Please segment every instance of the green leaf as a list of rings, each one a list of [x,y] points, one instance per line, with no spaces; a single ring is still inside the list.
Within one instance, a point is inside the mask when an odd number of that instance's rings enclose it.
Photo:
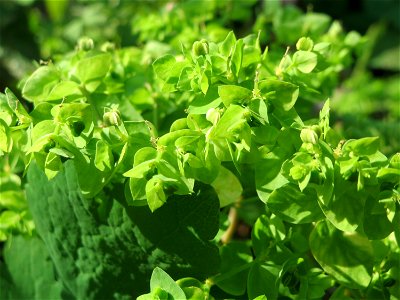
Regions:
[[[201,299],[206,299],[210,296],[209,293],[209,287],[198,280],[194,278],[188,277],[190,278],[184,278],[177,280],[177,284],[181,287],[185,294],[187,298],[188,299],[192,300]]]
[[[79,79],[81,83],[88,83],[95,80],[100,80],[105,77],[109,70],[111,65],[111,55],[108,53],[101,53],[91,56],[90,56],[78,61],[74,70],[73,74]]]
[[[58,83],[60,79],[60,75],[54,66],[42,66],[35,71],[26,81],[24,86],[22,90],[22,96],[26,99],[30,101],[38,102],[45,101],[53,88]]]
[[[332,196],[324,200],[320,199],[319,203],[322,210],[327,218],[334,226],[343,231],[348,231],[350,232],[355,231],[362,222],[363,218],[365,200],[367,195],[367,191],[358,191],[356,184],[343,180],[342,176],[339,174],[337,168],[335,171],[335,180],[332,186],[334,187]]]
[[[210,132],[210,138],[224,139],[230,135],[229,132],[229,128],[231,128],[240,123],[243,121],[243,114],[245,110],[241,106],[237,105],[230,105],[220,119],[213,131]]]
[[[218,93],[225,106],[225,107],[229,107],[231,103],[236,104],[242,104],[247,101],[251,97],[252,93],[252,91],[246,88],[240,86],[232,85],[222,85],[218,86]]]
[[[6,88],[5,91],[7,99],[8,104],[19,120],[19,123],[22,124],[30,123],[31,122],[31,118],[26,110],[22,104],[19,100],[10,89]]]
[[[136,160],[135,162],[135,166],[130,170],[124,173],[123,175],[127,177],[136,178],[140,179],[141,178],[145,178],[150,171],[154,169],[155,165],[155,160],[153,159],[149,159],[151,160],[145,161],[136,165]]]
[[[175,277],[194,276],[201,280],[209,276],[218,272],[220,263],[217,247],[208,241],[214,238],[219,229],[219,202],[217,196],[214,191],[207,186],[196,182],[194,189],[194,193],[190,195],[173,195],[169,197],[167,203],[152,213],[147,206],[137,207],[129,207],[127,213],[140,229],[143,234],[150,242],[151,249],[162,249],[165,253],[174,254],[177,259],[171,266],[177,266],[178,262],[185,263],[186,273],[191,275],[179,275]],[[168,274],[173,274],[169,270]],[[180,274],[184,273],[181,269]]]
[[[153,271],[150,281],[150,288],[151,292],[155,292],[156,288],[160,287],[165,291],[169,293],[173,298],[174,299],[186,299],[185,293],[183,291],[177,283],[164,271],[160,268],[156,267]]]
[[[222,166],[221,165],[217,178],[210,184],[215,190],[218,196],[220,203],[220,207],[223,207],[232,204],[236,202],[241,198],[243,190],[242,186],[240,182],[236,176],[230,171]]]
[[[314,53],[309,51],[300,51],[302,50],[295,52],[293,56],[293,63],[296,68],[301,72],[304,73],[308,73],[312,72],[317,65],[318,61],[317,56],[318,55]]]
[[[209,86],[209,80],[207,75],[204,71],[200,78],[200,88],[203,94],[206,94],[208,90]]]
[[[206,95],[202,94],[197,95],[195,99],[191,102],[188,108],[188,113],[195,114],[205,114],[211,108],[215,108],[219,106],[221,102],[221,98],[218,97],[218,91],[216,87],[211,85],[207,91]]]
[[[62,167],[62,163],[60,157],[56,154],[52,152],[49,152],[46,157],[45,166],[45,173],[47,177],[49,180],[56,176],[59,171]]]
[[[257,194],[264,203],[268,203],[267,202],[272,192],[277,189],[288,183],[288,181],[281,173],[282,165],[286,158],[285,152],[280,147],[276,147],[274,150],[265,155],[257,164],[255,167],[255,174]]]
[[[243,57],[243,47],[244,47],[242,38],[241,40],[240,38],[235,44],[235,46],[232,53],[231,62],[231,71],[235,76],[237,78],[239,77],[239,73],[241,69]]]
[[[0,209],[6,208],[12,210],[18,211],[22,211],[27,209],[27,205],[26,200],[24,194],[22,190],[7,190],[2,186],[1,185],[0,200]],[[6,181],[2,177],[2,182]]]
[[[12,145],[12,141],[9,127],[8,126],[1,118],[0,120],[0,151],[7,152],[9,152],[11,149]]]
[[[57,279],[53,263],[43,242],[36,236],[28,238],[20,235],[14,237],[8,242],[4,248],[4,260],[6,265],[1,265],[0,280],[0,299],[33,299],[37,300],[46,299],[62,299],[62,295],[67,296],[68,292],[64,289],[61,281]],[[9,286],[5,288],[7,277]]]
[[[350,140],[344,144],[343,149],[343,151],[348,152],[353,152],[355,156],[359,156],[370,155],[374,154],[378,151],[380,144],[380,142],[379,137],[366,137],[356,140]]]
[[[5,210],[1,212],[0,217],[0,229],[11,229],[11,230],[17,227],[19,224],[21,220],[21,214],[18,212],[7,210]]]
[[[299,87],[291,83],[282,81],[274,80],[263,80],[258,83],[258,86],[262,94],[267,94],[266,97],[267,101],[271,101],[275,107],[282,109],[285,111],[289,111],[295,104],[299,94]]]
[[[286,221],[295,224],[309,223],[323,219],[323,214],[318,204],[318,199],[316,193],[310,189],[306,189],[301,192],[297,186],[293,184],[287,184],[282,187],[272,192],[267,202],[267,206],[272,212]]]
[[[391,223],[388,218],[387,211],[388,211],[387,207],[376,199],[370,196],[366,199],[364,217],[363,224],[363,228],[365,233],[370,240],[378,240],[386,238],[388,235],[394,231],[394,224]]]
[[[193,276],[203,279],[217,272],[219,267],[218,248],[208,241],[213,239],[218,230],[219,203],[216,194],[205,186],[196,187],[194,195],[184,196],[171,196],[165,205],[152,214],[148,207],[123,207],[116,199],[124,203],[123,188],[118,185],[109,192],[110,198],[103,199],[108,203],[107,213],[101,216],[91,201],[84,199],[80,191],[75,165],[69,160],[56,177],[49,181],[44,174],[35,164],[31,164],[28,173],[27,199],[37,229],[47,248],[61,279],[71,292],[74,298],[86,299],[113,298],[116,293],[125,299],[131,299],[144,293],[148,288],[148,279],[154,267],[159,266],[173,276],[179,278]]]
[[[88,128],[93,119],[92,112],[92,107],[87,103],[64,103],[66,104],[58,105],[54,106],[51,112],[52,115],[55,119],[55,121],[66,123],[70,121],[83,121]]]
[[[245,293],[247,285],[247,279],[250,267],[251,267],[253,259],[249,248],[246,244],[238,242],[232,242],[226,245],[225,245],[220,248],[221,264],[220,275],[215,278],[216,285],[224,291],[232,295],[237,296],[243,295]]]
[[[30,114],[30,115],[33,120],[34,124],[38,123],[38,122],[50,119],[52,119],[51,110],[53,107],[53,105],[47,102],[40,102],[42,103],[38,103]]]
[[[233,49],[236,43],[236,38],[234,33],[232,32],[234,31],[230,31],[228,35],[226,36],[225,40],[221,43],[220,43],[219,47],[221,54],[222,54],[226,57],[230,57],[228,56],[232,55]]]
[[[251,111],[252,116],[260,122],[260,123],[264,125],[269,123],[268,111],[268,107],[264,100],[260,99],[256,98],[258,99],[252,99],[248,107]]]
[[[265,215],[259,217],[254,225],[252,232],[252,244],[255,256],[261,260],[268,256],[270,259],[270,252],[272,245],[284,239],[286,234],[285,227],[281,219],[273,215],[270,218]]]
[[[334,282],[331,276],[326,275],[320,268],[313,268],[307,271],[307,277],[301,277],[300,280],[301,284],[298,296],[302,299],[320,299],[326,294],[326,290],[333,286]]]
[[[256,263],[254,263],[251,268],[248,275],[247,284],[247,291],[248,299],[255,299],[259,296],[263,295],[266,296],[266,299],[276,299],[278,294],[278,284],[277,280],[279,272],[279,268],[274,266],[267,265]]]
[[[330,274],[343,285],[352,288],[362,289],[367,287],[371,281],[373,264],[374,262],[372,246],[368,239],[358,233],[343,232],[338,230],[327,222],[324,221],[317,224],[310,236],[310,244],[311,250],[316,260],[328,274]]]
[[[67,99],[68,96],[77,96],[81,95],[81,91],[80,91],[78,83],[71,81],[61,81],[53,87],[51,91],[47,97],[46,101],[58,100]]]
[[[97,169],[101,170],[99,171],[111,170],[114,164],[114,158],[112,154],[111,150],[108,144],[102,140],[98,140],[96,144],[96,151],[95,156],[94,163]]]
[[[153,66],[154,71],[159,78],[165,81],[167,80],[172,69],[176,63],[176,61],[175,57],[169,54],[166,55],[161,57],[154,61]]]
[[[146,184],[146,189],[145,187],[147,201],[150,209],[153,212],[157,209],[161,207],[166,201],[166,196],[164,190],[164,185],[162,180],[158,178],[152,177]]]
[[[190,129],[183,129],[175,131],[165,134],[158,139],[157,144],[161,146],[168,146],[175,145],[175,141],[180,137],[187,136],[198,136],[202,135],[200,133]]]

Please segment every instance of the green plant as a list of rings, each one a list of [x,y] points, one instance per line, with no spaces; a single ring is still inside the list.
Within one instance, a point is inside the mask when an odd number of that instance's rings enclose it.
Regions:
[[[364,42],[357,34],[344,34],[335,22],[322,41],[309,36],[299,36],[291,41],[297,47],[286,51],[260,46],[261,32],[238,39],[232,31],[220,42],[200,38],[188,47],[183,44],[181,53],[159,53],[156,60],[147,48],[129,47],[125,48],[99,47],[89,38],[80,39],[75,51],[41,66],[21,83],[23,98],[34,108],[28,111],[8,88],[0,97],[0,146],[4,176],[12,179],[6,190],[19,194],[4,205],[1,201],[1,224],[13,224],[0,231],[3,240],[10,237],[5,245],[0,281],[1,298],[24,298],[41,299],[48,289],[48,298],[117,299],[183,299],[245,297],[252,299],[321,299],[333,288],[332,299],[399,298],[399,201],[400,157],[398,153],[389,158],[380,152],[380,138],[372,137],[344,140],[330,125],[330,101],[325,98],[334,88],[340,71],[350,62],[340,60]],[[252,233],[243,242],[235,238],[235,227],[241,217],[252,225]],[[26,202],[16,175],[27,171]],[[317,116],[308,111],[317,98],[325,100]],[[242,208],[255,203],[259,206],[251,215],[243,216]],[[26,272],[19,272],[19,255],[25,259],[23,265],[33,266]],[[150,294],[145,294],[150,280]],[[17,231],[26,235],[14,237]],[[36,227],[34,232],[30,214]],[[45,285],[30,284],[41,281]]]

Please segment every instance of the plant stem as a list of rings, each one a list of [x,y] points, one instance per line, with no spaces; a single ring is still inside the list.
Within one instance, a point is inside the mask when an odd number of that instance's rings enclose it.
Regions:
[[[238,225],[238,214],[237,210],[240,206],[240,204],[242,200],[242,196],[241,196],[230,209],[229,212],[228,217],[230,224],[228,228],[225,232],[221,238],[221,239],[222,244],[227,244],[230,242],[233,237]]]
[[[253,265],[254,261],[251,261],[249,262],[239,266],[238,267],[233,269],[228,272],[221,274],[219,274],[207,280],[209,283],[210,281],[212,285],[216,284],[219,282],[226,280],[239,273],[250,268]]]

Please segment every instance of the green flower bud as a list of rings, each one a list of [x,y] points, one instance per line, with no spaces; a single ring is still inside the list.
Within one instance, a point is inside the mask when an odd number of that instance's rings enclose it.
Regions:
[[[78,50],[88,51],[93,49],[94,47],[94,43],[92,39],[87,37],[83,37],[79,39],[78,44],[77,46]]]
[[[311,128],[317,135],[319,137],[321,136],[322,132],[321,127],[318,125],[312,125]]]
[[[103,116],[103,122],[106,127],[113,126],[119,126],[123,123],[122,122],[118,111],[107,111],[109,112],[105,112]]]
[[[298,50],[307,51],[311,51],[313,49],[314,43],[312,39],[308,37],[301,37],[296,44],[297,51]]]
[[[198,41],[194,42],[192,49],[192,52],[195,57],[205,55],[209,53],[209,46],[207,41],[203,39],[200,41]]]
[[[301,130],[300,137],[303,142],[303,143],[307,143],[316,144],[318,143],[318,136],[316,132],[310,128],[305,128]]]

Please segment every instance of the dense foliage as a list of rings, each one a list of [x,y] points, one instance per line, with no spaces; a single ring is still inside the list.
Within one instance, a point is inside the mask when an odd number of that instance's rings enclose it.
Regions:
[[[66,52],[69,43],[45,43],[44,51],[60,52],[51,60],[45,61],[19,83],[20,91],[5,90],[0,96],[0,152],[1,158],[0,239],[6,242],[2,253],[0,289],[2,299],[209,299],[217,298],[282,299],[321,299],[330,294],[330,299],[399,299],[400,229],[400,152],[395,138],[399,121],[397,80],[393,79],[393,89],[386,89],[388,122],[370,126],[373,132],[390,129],[390,133],[381,138],[367,135],[369,129],[359,130],[358,138],[346,138],[340,128],[331,128],[331,115],[335,108],[344,115],[351,113],[359,94],[368,96],[383,89],[379,80],[357,92],[349,87],[368,81],[370,76],[362,66],[365,50],[371,47],[369,40],[354,31],[346,33],[338,22],[323,14],[301,11],[293,6],[282,6],[276,1],[266,2],[253,27],[253,33],[239,35],[227,29],[230,24],[251,19],[256,1],[204,1],[204,10],[197,13],[199,2],[187,1],[180,3],[144,3],[134,17],[132,33],[138,44],[121,47],[103,37],[80,37],[74,51]],[[338,92],[344,73],[355,66],[353,75]],[[364,107],[366,116],[375,110],[371,104]],[[223,10],[231,12],[219,20],[215,18]],[[239,234],[240,225],[252,233]],[[115,23],[110,34],[116,32],[120,23]],[[122,18],[130,9],[116,13]]]

